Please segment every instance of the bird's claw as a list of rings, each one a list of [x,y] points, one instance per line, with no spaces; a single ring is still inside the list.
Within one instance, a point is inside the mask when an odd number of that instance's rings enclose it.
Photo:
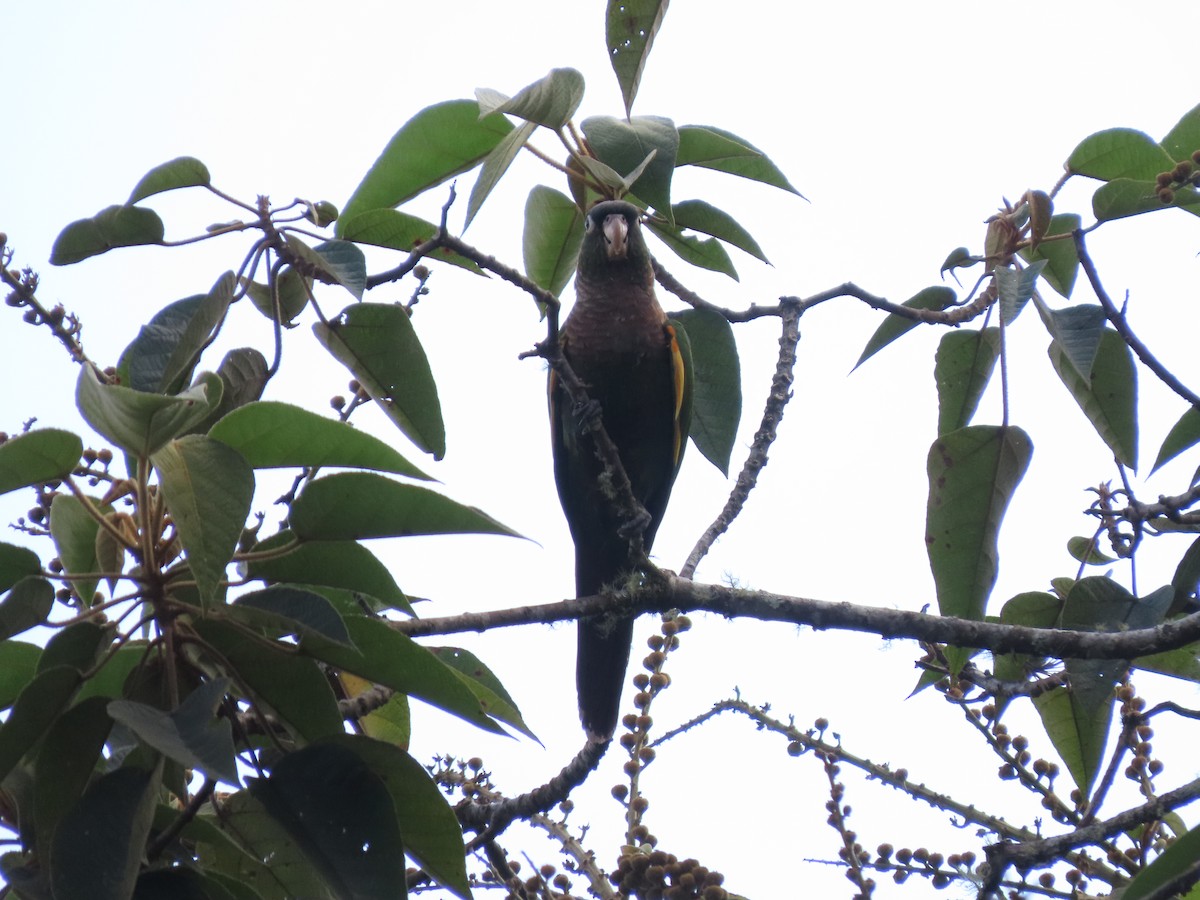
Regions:
[[[572,415],[575,420],[577,429],[582,435],[595,430],[601,423],[601,407],[598,401],[590,399],[585,402],[572,405]]]
[[[633,537],[644,533],[651,523],[651,515],[644,509],[639,509],[635,515],[621,524],[618,529],[618,535],[624,540],[628,540]]]

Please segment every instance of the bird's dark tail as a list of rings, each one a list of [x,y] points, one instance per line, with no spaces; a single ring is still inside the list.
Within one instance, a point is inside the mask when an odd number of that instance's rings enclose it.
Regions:
[[[590,741],[603,743],[611,740],[617,726],[624,683],[631,647],[634,621],[632,616],[607,615],[580,620],[578,627],[577,669],[576,674],[580,719]],[[600,593],[602,589],[620,578],[627,563],[627,550],[623,541],[616,544],[612,553],[591,555],[586,551],[577,549],[576,570],[577,596],[584,597]]]

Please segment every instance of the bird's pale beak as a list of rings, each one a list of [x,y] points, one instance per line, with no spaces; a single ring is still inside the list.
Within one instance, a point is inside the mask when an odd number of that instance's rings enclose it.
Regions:
[[[611,214],[605,218],[603,225],[603,232],[605,239],[607,256],[611,260],[618,260],[623,259],[627,256],[628,248],[628,223],[624,215],[618,214]]]

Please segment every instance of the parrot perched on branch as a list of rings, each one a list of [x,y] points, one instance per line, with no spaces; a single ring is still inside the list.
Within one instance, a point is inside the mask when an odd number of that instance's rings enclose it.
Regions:
[[[603,201],[587,212],[575,283],[576,302],[559,335],[564,358],[582,382],[589,399],[598,406],[602,426],[615,445],[635,496],[649,515],[641,538],[648,553],[663,516],[688,438],[692,373],[685,343],[656,300],[651,259],[640,226],[641,210],[624,201]],[[592,596],[637,570],[638,560],[630,558],[629,521],[623,521],[616,504],[605,492],[604,466],[583,423],[589,410],[575,410],[553,369],[548,383],[555,479],[575,547],[577,597]],[[581,721],[590,741],[607,742],[614,733],[632,640],[633,616],[604,616],[579,621],[576,677]]]

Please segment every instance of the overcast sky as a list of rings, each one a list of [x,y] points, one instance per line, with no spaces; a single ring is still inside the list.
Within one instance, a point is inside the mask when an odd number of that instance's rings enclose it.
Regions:
[[[817,292],[849,280],[899,302],[938,280],[939,263],[959,244],[980,250],[985,217],[1029,188],[1050,189],[1075,143],[1094,130],[1125,124],[1161,137],[1198,100],[1193,55],[1171,28],[1116,2],[970,3],[737,4],[680,0],[669,10],[633,112],[728,129],[764,149],[808,199],[705,171],[679,173],[673,199],[703,198],[735,215],[759,240],[773,268],[733,251],[741,282],[693,270],[658,247],[663,264],[706,298],[734,308]],[[145,170],[181,154],[200,157],[221,189],[249,201],[257,194],[343,203],[394,132],[421,107],[488,87],[511,93],[559,65],[581,69],[589,86],[579,117],[623,112],[603,43],[601,2],[293,3],[15,4],[5,11],[4,137],[0,144],[0,223],[20,264],[41,271],[41,298],[80,314],[90,357],[111,365],[145,320],[166,303],[207,289],[247,248],[239,236],[179,250],[129,249],[60,270],[47,265],[51,243],[64,224],[124,200]],[[697,577],[805,596],[915,609],[935,601],[923,544],[925,456],[937,423],[931,357],[940,333],[919,331],[848,376],[879,316],[844,299],[805,317],[795,389],[771,462],[743,517],[700,568]],[[530,538],[409,539],[373,545],[428,616],[556,600],[572,594],[571,551],[550,475],[542,364],[516,358],[543,335],[528,298],[507,286],[438,266],[415,320],[437,376],[449,432],[446,461],[428,467],[454,498],[480,507]],[[805,724],[824,714],[853,751],[906,767],[938,789],[975,793],[991,784],[996,762],[970,743],[973,766],[957,760],[963,742],[943,743],[938,730],[962,731],[954,713],[931,695],[903,701],[915,681],[913,645],[696,617],[655,718],[664,729],[734,692]],[[841,872],[791,863],[837,855],[819,766],[731,719],[667,745],[648,774],[649,824],[664,848],[727,872],[729,888],[751,896],[842,895]],[[994,612],[1006,597],[1074,573],[1065,539],[1088,530],[1085,487],[1116,476],[1108,453],[1049,369],[1042,326],[1028,314],[1010,334],[1012,421],[1028,430],[1037,449],[1006,526]],[[507,685],[545,745],[480,736],[439,713],[420,714],[412,753],[482,755],[507,793],[524,791],[555,773],[580,746],[573,687],[573,626],[452,639],[477,651]],[[1108,225],[1092,242],[1110,294],[1129,297],[1133,325],[1183,379],[1195,384],[1196,222],[1179,212]],[[70,405],[76,371],[52,339],[9,310],[0,321],[0,429],[15,433],[30,416],[40,425],[84,429]],[[693,450],[655,548],[660,563],[676,570],[731,486]],[[464,238],[517,266],[524,196],[539,181],[564,189],[557,175],[528,157],[513,168]],[[323,409],[349,376],[319,350],[306,320],[288,336],[283,372],[270,396]],[[906,842],[925,814],[875,785],[852,787],[861,843]],[[746,410],[735,467],[755,430],[774,363],[776,324],[739,327]],[[624,759],[615,748],[579,800],[602,861],[613,862],[622,815],[608,794]],[[172,237],[185,237],[235,213],[201,191],[152,198]],[[1143,472],[1183,406],[1143,377]],[[269,324],[250,309],[237,309],[209,363],[230,346],[269,346]],[[1178,540],[1139,573],[1143,594],[1169,579]],[[1183,462],[1148,482],[1146,497],[1183,490],[1190,472]],[[353,421],[403,447],[403,438],[373,409]],[[1065,190],[1058,209],[1090,215],[1088,185]],[[30,503],[25,493],[0,498],[0,518],[11,523]],[[1029,822],[1036,805],[997,798],[994,809]],[[439,189],[410,208],[432,218],[447,196]],[[999,422],[998,394],[991,392],[976,421]],[[275,493],[261,490],[254,505],[276,521]],[[955,832],[938,850],[973,848],[973,835]],[[373,292],[371,300],[403,299],[408,283]],[[1070,302],[1051,294],[1053,305],[1092,301],[1082,285]],[[349,300],[328,291],[322,308],[335,311]],[[549,845],[531,843],[538,863],[554,855]],[[460,228],[466,201],[460,199],[450,222]],[[395,261],[373,254],[376,271]]]

